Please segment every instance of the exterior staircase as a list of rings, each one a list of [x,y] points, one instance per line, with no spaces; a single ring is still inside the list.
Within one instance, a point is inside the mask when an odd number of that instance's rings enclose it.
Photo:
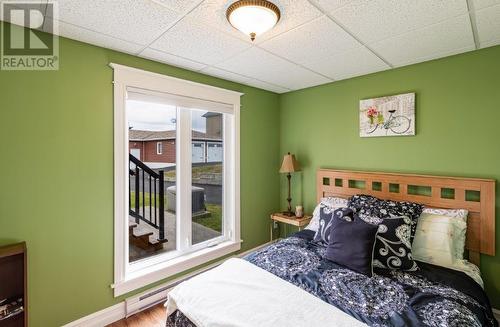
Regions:
[[[156,172],[150,168],[137,158],[129,153],[129,197],[130,201],[129,206],[129,216],[134,220],[129,222],[129,242],[143,250],[157,251],[163,249],[163,243],[168,242],[165,236],[165,214],[164,210],[165,206],[164,177],[163,171]],[[134,199],[134,205],[131,205],[131,199]]]
[[[135,223],[129,223],[129,239],[130,243],[144,250],[148,250],[155,251],[161,250],[163,247],[163,243],[167,242],[167,239],[160,240],[154,237],[154,232],[143,229],[137,228],[139,226]]]

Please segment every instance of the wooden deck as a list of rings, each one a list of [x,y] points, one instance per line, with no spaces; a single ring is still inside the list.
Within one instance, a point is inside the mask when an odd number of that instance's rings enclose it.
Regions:
[[[168,240],[169,241],[163,244],[163,249],[155,252],[150,252],[141,249],[129,243],[130,262],[145,258],[158,253],[174,250],[176,245],[176,219],[175,214],[165,210],[165,235]],[[221,233],[206,227],[200,224],[193,222],[192,225],[192,232],[193,242],[197,243],[217,237],[221,235]],[[154,233],[149,237],[152,239],[158,239],[158,230],[142,221],[139,221],[138,226],[134,229],[138,232],[149,232]],[[129,223],[135,223],[135,218],[129,216]],[[146,207],[146,217],[149,218],[149,207]]]

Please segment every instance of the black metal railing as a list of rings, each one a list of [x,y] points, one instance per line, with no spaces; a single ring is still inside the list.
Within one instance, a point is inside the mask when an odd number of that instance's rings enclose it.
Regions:
[[[141,161],[131,154],[129,154],[129,215],[135,218],[136,222],[143,221],[158,230],[159,241],[165,241],[165,209],[164,176],[164,172],[161,170],[157,172],[147,166]],[[135,200],[132,206],[132,198]]]

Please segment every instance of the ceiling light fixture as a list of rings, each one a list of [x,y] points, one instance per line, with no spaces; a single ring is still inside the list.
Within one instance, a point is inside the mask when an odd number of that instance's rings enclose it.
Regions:
[[[235,2],[228,7],[226,14],[227,19],[233,27],[250,36],[251,40],[254,41],[257,36],[269,30],[275,26],[280,19],[280,9],[274,4],[265,0],[241,0]]]

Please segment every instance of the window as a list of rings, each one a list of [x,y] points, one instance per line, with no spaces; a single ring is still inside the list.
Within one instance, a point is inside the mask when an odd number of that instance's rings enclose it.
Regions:
[[[195,163],[203,163],[206,161],[205,158],[205,146],[204,142],[202,142],[196,141],[198,142],[193,141],[192,144],[192,162]],[[197,133],[195,129],[193,129],[193,133]]]
[[[222,143],[218,142],[208,142],[207,145],[207,162],[222,162],[222,158],[223,152]]]
[[[115,271],[114,294],[118,296],[228,254],[240,249],[239,194],[239,119],[240,93],[221,89],[113,64],[114,73],[115,135]],[[148,151],[155,151],[163,156],[148,156]],[[142,156],[138,154],[137,144],[141,144]]]

